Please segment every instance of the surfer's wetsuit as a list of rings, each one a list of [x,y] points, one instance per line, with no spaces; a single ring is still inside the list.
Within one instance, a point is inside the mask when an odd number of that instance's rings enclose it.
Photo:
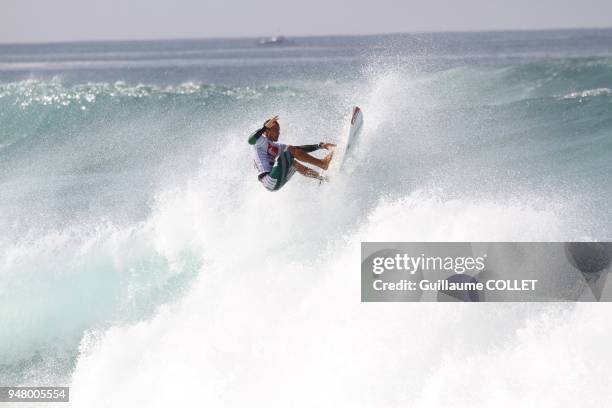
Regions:
[[[263,127],[251,135],[248,140],[248,143],[253,146],[253,160],[255,168],[258,170],[258,180],[262,183],[264,187],[270,191],[278,191],[294,174],[296,170],[292,163],[294,159],[291,153],[287,150],[288,146],[281,143],[271,141],[262,134],[267,130]],[[306,152],[312,152],[321,148],[321,144],[295,146]]]

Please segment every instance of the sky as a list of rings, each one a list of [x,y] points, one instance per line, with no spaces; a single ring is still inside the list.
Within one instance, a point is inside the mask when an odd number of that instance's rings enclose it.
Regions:
[[[368,34],[408,32],[567,28],[594,27],[612,27],[612,0],[363,0],[109,0],[1,0],[2,8],[0,15],[0,43],[138,39],[243,37],[258,37],[282,34],[287,36]]]

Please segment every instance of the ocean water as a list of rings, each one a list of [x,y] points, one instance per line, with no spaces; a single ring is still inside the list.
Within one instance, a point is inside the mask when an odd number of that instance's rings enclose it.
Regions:
[[[0,45],[0,385],[70,385],[72,406],[188,406],[197,401],[206,406],[380,407],[605,406],[612,402],[609,305],[603,304],[360,304],[360,241],[538,241],[612,239],[612,30],[428,34],[295,38],[295,45],[259,47],[255,39]],[[363,108],[366,127],[346,170],[330,169],[331,182],[325,185],[297,176],[278,193],[269,193],[256,181],[246,137],[268,117],[279,114],[285,143],[344,142],[352,105]]]

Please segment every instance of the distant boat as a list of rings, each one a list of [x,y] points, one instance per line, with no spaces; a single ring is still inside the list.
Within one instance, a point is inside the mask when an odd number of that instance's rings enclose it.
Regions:
[[[275,36],[268,38],[259,40],[258,45],[266,46],[273,45],[294,45],[295,43],[296,42],[283,36]]]

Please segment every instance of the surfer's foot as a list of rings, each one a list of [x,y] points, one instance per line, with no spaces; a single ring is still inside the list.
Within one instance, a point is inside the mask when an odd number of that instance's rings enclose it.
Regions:
[[[320,161],[322,161],[322,165],[321,167],[323,170],[327,170],[331,161],[334,153],[333,150]]]
[[[319,146],[329,151],[331,151],[335,150],[336,145],[331,143],[323,143]]]

